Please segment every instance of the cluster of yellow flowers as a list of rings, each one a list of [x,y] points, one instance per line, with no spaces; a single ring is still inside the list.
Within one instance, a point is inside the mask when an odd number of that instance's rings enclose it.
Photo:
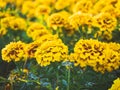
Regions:
[[[25,30],[26,28],[26,24],[25,20],[19,17],[9,16],[10,17],[6,17],[2,19],[1,20],[1,27],[6,29],[9,28],[13,30]]]
[[[70,60],[72,63],[73,61],[75,66],[79,66],[83,68],[87,66],[93,67],[93,68],[95,71],[104,73],[106,71],[110,72],[119,68],[120,64],[120,52],[119,54],[120,50],[120,44],[114,43],[109,43],[111,44],[107,43],[101,42],[97,40],[89,39],[91,40],[84,40],[80,39],[76,44],[74,48],[74,54],[73,52],[70,56]]]
[[[26,55],[29,58],[36,58],[36,59],[41,66],[45,66],[50,64],[52,62],[56,61],[60,61],[64,59],[66,59],[68,51],[67,50],[67,46],[64,45],[62,41],[58,38],[60,36],[53,35],[53,32],[59,32],[64,34],[63,30],[65,30],[65,34],[73,36],[75,35],[74,32],[78,33],[81,26],[83,30],[79,32],[83,32],[87,34],[94,32],[93,26],[94,27],[96,27],[100,29],[94,34],[94,38],[98,38],[101,37],[108,40],[112,39],[112,33],[119,24],[120,14],[119,10],[120,8],[120,1],[118,0],[63,0],[0,0],[0,33],[0,37],[6,34],[8,29],[10,29],[14,31],[24,30],[27,34],[33,41],[25,45],[25,55],[23,51],[24,50],[15,49],[20,47],[17,46],[23,46],[18,42],[12,42],[2,50],[2,54],[3,60],[10,61],[14,59],[16,60],[14,61],[18,61],[20,60],[22,56]],[[96,71],[104,72],[107,71],[111,71],[118,68],[120,65],[119,61],[120,45],[116,43],[106,43],[100,42],[96,40],[82,40],[82,39],[75,45],[74,52],[75,53],[72,53],[69,60],[75,63],[75,65],[80,65],[81,67],[90,66]],[[7,9],[6,10],[7,6],[11,5],[12,9],[11,8]],[[86,26],[88,27],[88,31],[84,30],[86,29],[85,25]],[[60,31],[57,30],[59,29]],[[9,49],[4,49],[7,48]]]
[[[11,13],[10,10],[5,11],[7,12],[2,12],[0,11],[1,24],[0,27],[2,27],[0,30],[1,34],[0,36],[4,35],[6,31],[5,27],[9,27],[14,30],[25,29],[29,32],[29,28],[30,29],[35,27],[35,25],[28,27],[28,29],[27,30],[26,25],[27,21],[25,22],[26,21],[22,18],[17,16],[17,15],[13,15],[16,14],[19,10],[24,16],[25,14],[28,21],[29,19],[36,18],[40,20],[41,22],[41,17],[47,25],[45,26],[51,28],[52,26],[55,30],[56,27],[64,27],[68,35],[73,35],[74,32],[81,26],[88,25],[89,30],[88,31],[87,33],[91,33],[91,28],[94,27],[98,27],[99,29],[99,31],[97,31],[94,37],[96,38],[101,37],[108,40],[112,39],[112,31],[114,31],[116,27],[119,23],[117,20],[120,18],[120,14],[119,9],[120,5],[120,1],[116,0],[88,0],[65,0],[67,1],[61,0],[44,0],[46,1],[40,0],[26,0],[28,1],[20,0],[1,0],[0,3],[0,8],[2,8],[6,7],[8,3],[11,4],[16,7],[16,10]],[[37,36],[38,38],[40,34],[36,33],[40,31],[41,32],[47,33],[46,30],[39,30],[33,34],[38,34],[34,37],[32,37],[34,41],[36,38]]]
[[[4,36],[11,39],[4,43],[11,42],[2,48],[1,52],[2,60],[9,62],[13,61],[16,62],[22,60],[32,59],[36,59],[37,63],[42,67],[47,66],[54,62],[62,62],[67,61],[72,62],[75,66],[79,66],[82,68],[89,67],[93,68],[94,71],[103,73],[107,72],[111,72],[120,68],[120,43],[110,42],[115,40],[113,36],[115,32],[120,32],[120,0],[0,0],[0,40],[2,40]],[[120,77],[114,81],[114,83],[109,90],[120,90]],[[11,35],[13,32],[15,32],[12,38]],[[56,90],[60,89],[56,86]],[[28,38],[32,41],[27,41]],[[109,41],[107,42],[101,42],[103,41]],[[26,37],[24,38],[21,39],[21,37]],[[72,52],[73,50],[74,48],[74,52]],[[88,39],[93,38],[95,39]],[[3,45],[0,43],[3,47]]]
[[[118,79],[114,80],[114,84],[112,86],[109,90],[120,90],[120,78],[116,78]]]
[[[35,40],[35,41],[28,44],[27,43],[26,49],[26,53],[28,58],[35,58],[35,54],[37,49],[38,48],[43,44],[48,41],[53,41],[58,39],[58,36],[57,35],[47,34],[49,35],[45,35],[41,37],[37,40]]]
[[[32,42],[28,44],[26,44],[20,41],[16,42],[12,42],[9,44],[5,46],[6,47],[2,49],[2,59],[8,62],[13,61],[19,61],[23,59],[32,58],[36,58],[37,61],[40,66],[46,66],[50,64],[52,62],[56,62],[56,61],[58,62],[66,60],[68,57],[68,47],[65,45],[64,44],[61,40],[62,39],[59,39],[57,35],[48,34],[48,35],[41,36],[39,39]]]

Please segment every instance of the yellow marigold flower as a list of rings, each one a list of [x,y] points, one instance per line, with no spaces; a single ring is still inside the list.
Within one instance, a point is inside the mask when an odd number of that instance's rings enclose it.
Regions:
[[[42,30],[38,30],[33,32],[33,36],[31,37],[33,40],[37,40],[41,38],[39,37],[43,37],[42,36],[51,34],[48,30],[44,29]]]
[[[109,4],[110,4],[114,6],[115,4],[119,2],[119,0],[104,0]]]
[[[40,45],[47,41],[50,41],[59,39],[58,36],[59,35],[46,34],[48,35],[44,35],[40,37],[40,38],[35,41],[39,43],[40,43]]]
[[[3,0],[7,3],[14,3],[15,0]]]
[[[13,60],[14,61],[20,61],[22,59],[26,59],[25,48],[25,46],[26,44],[20,41],[16,42],[10,42],[10,44],[6,45],[5,48],[2,49],[2,59],[5,61],[9,62]]]
[[[4,8],[6,5],[8,3],[2,0],[0,0],[0,8]]]
[[[81,26],[86,25],[91,26],[93,22],[93,20],[92,15],[87,13],[78,12],[74,14],[69,17],[69,21],[72,26],[76,28],[80,27]]]
[[[40,66],[45,66],[50,65],[50,63],[58,61],[56,62],[59,62],[67,59],[68,51],[68,47],[64,45],[61,41],[62,40],[55,40],[53,41],[48,41],[41,45],[37,50],[35,54],[36,59],[39,65],[40,63]]]
[[[55,4],[55,8],[56,10],[60,10],[65,8],[69,6],[71,4],[72,0],[58,0]]]
[[[6,29],[2,27],[1,29],[0,27],[0,37],[6,34],[7,32],[7,30]]]
[[[36,13],[35,11],[36,17],[38,17],[42,15],[46,15],[47,14],[48,15],[51,11],[50,7],[46,5],[39,5],[36,9]]]
[[[26,49],[27,57],[31,58],[35,58],[35,53],[38,47],[39,47],[44,43],[47,41],[57,40],[58,38],[58,36],[56,35],[48,34],[50,35],[45,35],[41,37],[37,40],[33,42],[28,44],[26,47]]]
[[[56,2],[56,0],[43,0],[45,1],[41,0],[35,0],[36,3],[41,4],[48,5],[49,6],[53,6]]]
[[[7,18],[5,17],[10,17],[11,15],[7,12],[0,12],[0,19]]]
[[[34,41],[34,42],[27,44],[26,49],[26,53],[28,58],[35,58],[35,54],[36,50],[39,46],[39,43]]]
[[[71,14],[69,12],[62,10],[64,11],[59,12],[59,14],[61,14],[65,21],[65,22],[62,26],[66,29],[64,29],[67,34],[68,35],[72,35],[76,29],[71,25],[70,24],[68,20],[68,19]],[[53,27],[54,27],[54,26],[53,25]],[[62,30],[61,31],[62,33]]]
[[[119,13],[120,7],[120,1],[118,0],[118,1],[115,6],[116,7],[115,11],[116,13],[116,17],[119,17],[120,19],[120,11]]]
[[[120,64],[120,59],[119,61],[120,55],[118,52],[116,52],[109,48],[109,44],[108,43],[108,48],[102,53],[105,53],[105,59],[103,60],[103,64],[101,66],[105,68],[103,69],[107,71],[110,72],[119,68]]]
[[[63,10],[58,13],[61,14],[67,21],[68,17],[72,14],[70,12]]]
[[[37,31],[45,29],[45,26],[41,25],[43,24],[37,23],[33,23],[28,27],[27,31],[27,35],[30,37],[32,37],[34,32]]]
[[[22,10],[21,10],[23,14],[27,14],[27,17],[30,18],[35,16],[35,9],[37,6],[37,4],[33,1],[25,1],[22,6]]]
[[[91,9],[93,7],[93,3],[92,0],[79,0],[81,1],[77,2],[73,9],[73,11],[74,13],[80,11],[84,13],[88,13]]]
[[[6,17],[2,19],[1,20],[1,26],[5,28],[11,28],[13,30],[25,30],[26,28],[26,23],[24,19],[19,17],[9,16],[7,17]]]
[[[115,51],[119,53],[120,53],[120,44],[119,43],[115,43],[114,41],[114,43],[110,42],[109,45],[110,48]]]
[[[95,17],[96,22],[95,25],[100,28],[100,30],[104,31],[107,30],[110,32],[114,30],[117,24],[117,19],[114,17],[110,15],[112,14],[106,13],[101,13],[96,16]]]
[[[94,40],[90,39],[92,40],[79,40],[76,44],[74,48],[74,52],[75,53],[71,54],[73,58],[73,59],[70,60],[76,60],[74,61],[76,66],[81,65],[79,66],[83,67],[87,66],[87,61],[91,59],[90,58],[93,60],[98,58],[96,57],[100,55],[100,51],[99,53],[98,51],[104,50],[104,46],[100,45],[102,44],[98,42],[100,41]]]
[[[22,18],[16,17],[16,18],[10,21],[9,20],[10,26],[10,28],[13,30],[25,30],[27,25],[26,24],[25,20]]]
[[[66,23],[66,18],[60,13],[55,13],[51,15],[48,19],[48,26],[53,27],[61,27],[65,25]]]
[[[10,21],[14,20],[16,18],[12,16],[8,16],[10,17],[6,17],[2,19],[1,20],[1,27],[8,28],[10,28]]]
[[[75,66],[79,66],[83,68],[87,66],[93,67],[94,70],[98,72],[104,73],[106,71],[110,72],[119,68],[120,64],[120,59],[119,61],[120,55],[120,53],[114,50],[110,47],[109,43],[104,43],[97,40],[93,40],[92,39],[88,40],[79,40],[76,44],[74,50],[74,54],[73,52],[70,56],[70,60],[72,63],[73,61]],[[120,46],[119,47],[120,49]]]
[[[16,0],[14,1],[16,6],[18,6],[16,7],[21,9],[22,5],[24,2],[24,0]]]
[[[114,82],[109,90],[120,90],[120,78],[116,78],[118,79],[114,80]]]
[[[114,17],[118,16],[116,14],[115,8],[116,9],[113,5],[109,4],[111,5],[107,5],[100,11],[105,13],[109,13]]]
[[[94,8],[90,10],[91,13],[95,15],[100,13],[103,8],[108,4],[105,0],[100,0],[98,1],[97,1],[93,7]],[[106,3],[105,4],[105,2],[106,2]]]

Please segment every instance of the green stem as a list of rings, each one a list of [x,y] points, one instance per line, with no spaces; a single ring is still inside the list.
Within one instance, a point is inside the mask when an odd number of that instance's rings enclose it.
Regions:
[[[10,84],[11,82],[10,90],[13,90],[13,82],[11,80]]]
[[[57,75],[56,73],[57,79],[57,86],[59,82],[59,73],[57,69]]]
[[[67,73],[68,73],[67,83],[68,81],[67,90],[70,90],[70,70],[69,68]]]
[[[26,68],[27,60],[25,60],[23,67],[24,70]]]

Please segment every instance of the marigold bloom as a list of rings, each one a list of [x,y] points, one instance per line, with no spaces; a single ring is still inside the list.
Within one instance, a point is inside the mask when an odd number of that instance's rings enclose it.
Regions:
[[[27,30],[27,34],[30,38],[31,37],[35,35],[33,33],[38,31],[46,29],[44,28],[46,27],[39,23],[32,23],[28,28]]]
[[[9,62],[13,60],[14,61],[20,61],[22,59],[26,59],[25,48],[25,46],[26,44],[20,41],[16,42],[10,42],[10,44],[6,45],[5,48],[2,49],[2,59],[5,61]]]
[[[62,40],[58,41],[60,40],[56,40],[52,41],[48,41],[41,45],[37,50],[35,54],[36,59],[39,65],[40,63],[40,66],[45,66],[50,65],[50,63],[58,61],[56,62],[58,62],[62,61],[66,59],[67,59],[68,50],[67,46],[64,45],[61,41]]]
[[[120,18],[120,11],[119,13],[120,5],[120,1],[118,0],[118,1],[115,5],[116,9],[115,7],[116,17]]]
[[[120,90],[120,78],[116,78],[118,79],[114,80],[114,82],[109,90]]]
[[[39,5],[36,9],[36,13],[35,11],[36,17],[39,17],[41,15],[46,15],[47,14],[48,15],[49,14],[51,10],[49,6],[45,5]]]
[[[5,17],[9,17],[12,16],[8,13],[10,12],[0,12],[0,19],[7,18]]]
[[[48,30],[44,29],[43,30],[35,31],[33,34],[32,38],[33,40],[37,40],[41,38],[42,36],[51,34]]]
[[[72,2],[72,0],[58,0],[55,4],[55,9],[60,10],[65,8],[69,6]]]
[[[73,9],[73,11],[74,13],[80,11],[84,13],[88,13],[92,8],[93,7],[93,3],[92,0],[80,0],[80,1],[76,3]]]
[[[114,50],[110,47],[109,43],[105,43],[95,40],[89,39],[91,40],[79,40],[76,44],[74,49],[74,53],[71,54],[70,59],[71,62],[75,62],[74,63],[75,66],[79,66],[83,68],[87,66],[93,67],[93,68],[95,71],[104,73],[106,71],[110,72],[119,68],[120,64],[120,59],[119,61],[120,55],[120,53]],[[119,47],[120,49],[120,46]]]
[[[27,25],[26,24],[25,20],[22,18],[17,18],[16,16],[16,18],[10,21],[9,20],[10,26],[10,28],[13,30],[25,30]]]
[[[7,17],[9,17],[11,15],[7,12],[0,12],[0,19]]]
[[[112,14],[106,13],[101,13],[96,16],[95,17],[96,22],[95,25],[101,29],[99,30],[105,31],[106,30],[110,31],[110,32],[114,30],[117,24],[117,19],[114,17],[110,15]]]
[[[1,27],[8,28],[10,28],[10,21],[14,20],[16,18],[13,16],[9,16],[7,17],[6,17],[2,19],[1,20]]]
[[[58,36],[59,35],[46,34],[48,35],[44,35],[42,36],[38,39],[35,41],[37,42],[41,44],[42,44],[47,41],[50,41],[59,39]]]
[[[51,15],[48,19],[48,26],[53,27],[63,27],[66,23],[66,18],[60,13],[55,13]]]
[[[6,17],[2,19],[1,20],[1,26],[5,28],[9,28],[13,30],[25,30],[26,28],[26,23],[24,19],[19,17],[11,16],[7,16],[9,17]]]
[[[2,0],[5,1],[7,3],[12,3],[16,0]]]
[[[109,45],[110,48],[115,51],[119,53],[120,53],[120,44],[113,42],[115,43],[110,42]]]
[[[87,13],[78,12],[74,14],[69,17],[69,21],[72,26],[76,28],[80,28],[78,27],[85,25],[92,26],[94,18],[93,20],[93,18],[91,14]]]
[[[56,2],[56,0],[43,0],[45,1],[41,0],[35,0],[35,2],[39,4],[43,4],[49,6],[53,6]]]
[[[107,5],[100,11],[102,12],[111,14],[114,18],[115,16],[116,18],[117,14],[115,10],[116,9],[113,5],[109,4],[111,5]]]
[[[0,8],[4,8],[6,5],[8,3],[2,0],[0,0]]]
[[[26,49],[26,54],[28,58],[34,58],[35,56],[36,49],[39,47],[39,43],[34,41],[34,42],[27,44]]]
[[[23,14],[26,14],[28,18],[36,17],[35,16],[35,9],[37,6],[37,4],[33,1],[25,1],[22,6],[22,10],[21,10]]]
[[[94,8],[90,10],[91,13],[95,15],[100,13],[103,8],[107,5],[107,2],[104,0],[99,0],[98,3],[97,1],[93,7]],[[105,4],[105,2],[106,2],[106,3]]]
[[[38,48],[44,43],[48,41],[51,41],[59,39],[58,38],[58,36],[57,35],[47,34],[49,35],[45,35],[41,37],[35,41],[31,43],[27,44],[26,49],[27,57],[31,58],[35,58],[35,53],[37,49]]]

